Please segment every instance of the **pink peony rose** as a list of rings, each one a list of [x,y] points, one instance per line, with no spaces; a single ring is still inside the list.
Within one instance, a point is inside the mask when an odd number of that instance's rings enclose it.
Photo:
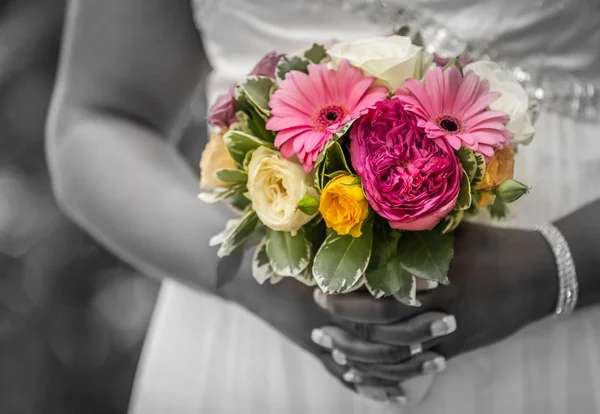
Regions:
[[[238,121],[236,114],[235,99],[235,86],[225,94],[220,95],[214,104],[210,108],[206,119],[210,124],[224,128],[228,128],[232,124]],[[274,79],[277,66],[279,61],[284,55],[274,52],[270,52],[262,58],[260,62],[253,68],[249,75],[252,76],[262,76]]]
[[[285,56],[284,54],[279,54],[275,52],[270,52],[261,59],[261,60],[254,68],[250,73],[250,75],[268,77],[274,79],[276,74],[276,69],[279,62],[281,58]]]
[[[210,108],[206,119],[210,124],[224,128],[228,128],[232,124],[238,121],[236,114],[235,99],[234,92],[235,94],[235,87],[230,89],[227,93],[219,96],[214,104]]]
[[[379,102],[355,123],[350,133],[351,143],[350,151],[352,164],[362,180],[365,194],[373,209],[380,215],[388,220],[391,227],[400,230],[418,231],[431,229],[454,208],[459,194],[462,175],[462,166],[449,144],[443,139],[434,140],[426,137],[425,131],[417,126],[417,117],[404,109],[402,102],[398,98]]]

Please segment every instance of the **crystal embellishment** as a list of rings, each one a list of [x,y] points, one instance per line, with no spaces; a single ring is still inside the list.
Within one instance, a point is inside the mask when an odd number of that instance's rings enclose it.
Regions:
[[[559,287],[559,292],[557,304],[555,312],[556,315],[567,315],[573,312],[577,305],[579,288],[575,264],[568,244],[561,232],[553,224],[545,224],[536,230],[544,236],[551,248],[554,254],[558,271]]]

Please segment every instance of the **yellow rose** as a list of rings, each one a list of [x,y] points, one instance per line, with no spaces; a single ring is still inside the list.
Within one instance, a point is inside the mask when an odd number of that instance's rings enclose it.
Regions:
[[[497,150],[494,156],[491,158],[486,167],[486,171],[482,181],[476,186],[476,190],[493,190],[499,186],[503,181],[515,178],[514,177],[514,152],[511,146],[506,146],[501,150]]]
[[[208,143],[202,153],[200,163],[201,178],[200,183],[200,188],[229,187],[235,183],[225,183],[219,180],[214,177],[214,172],[219,169],[226,168],[231,169],[237,167],[234,161],[231,157],[223,138],[228,129],[224,129],[220,131],[211,133]]]
[[[495,201],[496,197],[493,193],[486,191],[485,191],[480,194],[480,199],[478,203],[478,207],[481,208],[486,208],[492,205]]]
[[[328,183],[322,191],[319,210],[322,215],[327,227],[334,229],[339,235],[346,235],[350,234],[354,237],[359,237],[362,235],[361,228],[369,213],[369,204],[364,194],[358,177],[350,175],[343,175],[335,178]]]

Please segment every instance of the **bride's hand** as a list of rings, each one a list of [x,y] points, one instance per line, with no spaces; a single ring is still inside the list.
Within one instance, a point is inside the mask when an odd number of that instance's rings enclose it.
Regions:
[[[330,338],[334,348],[343,353],[347,363],[346,381],[359,383],[371,378],[383,378],[400,382],[412,377],[445,369],[446,359],[503,339],[530,323],[552,313],[556,301],[558,286],[555,266],[552,254],[543,237],[536,232],[504,229],[465,224],[457,233],[454,258],[449,274],[450,284],[418,295],[421,307],[408,307],[392,299],[373,300],[366,292],[332,296],[315,291],[315,301],[333,315],[346,332],[332,326],[324,326],[317,332]],[[422,345],[423,353],[409,360],[398,363],[390,362],[390,348],[383,347],[411,345]]]
[[[355,391],[369,391],[362,387],[343,381],[343,376],[346,371],[345,367],[335,362],[331,347],[322,342],[318,344],[311,340],[311,333],[320,326],[328,326],[343,335],[351,335],[341,327],[331,314],[315,304],[313,297],[314,288],[306,286],[290,278],[286,278],[274,286],[268,282],[260,286],[251,276],[248,263],[237,264],[232,256],[228,267],[220,270],[226,273],[237,272],[237,276],[219,288],[218,293],[223,297],[242,306],[260,318],[293,342],[315,356],[324,364],[325,368],[346,386]],[[365,385],[375,385],[386,388],[388,397],[400,399],[405,398],[397,382],[383,379],[378,379]],[[411,356],[411,348],[407,346],[393,347],[393,352],[396,360],[405,360]]]

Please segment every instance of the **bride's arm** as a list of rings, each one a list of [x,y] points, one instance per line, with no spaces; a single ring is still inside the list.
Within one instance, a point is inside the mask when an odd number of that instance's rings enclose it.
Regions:
[[[226,214],[223,210],[200,203],[196,198],[198,190],[197,177],[186,165],[169,141],[170,135],[178,133],[178,122],[198,84],[204,56],[199,36],[193,24],[190,0],[113,0],[91,1],[73,0],[70,4],[59,75],[47,128],[47,153],[54,189],[59,202],[74,220],[111,249],[144,272],[157,277],[172,276],[208,289],[213,289],[217,257],[207,244],[210,237],[222,229]]]

